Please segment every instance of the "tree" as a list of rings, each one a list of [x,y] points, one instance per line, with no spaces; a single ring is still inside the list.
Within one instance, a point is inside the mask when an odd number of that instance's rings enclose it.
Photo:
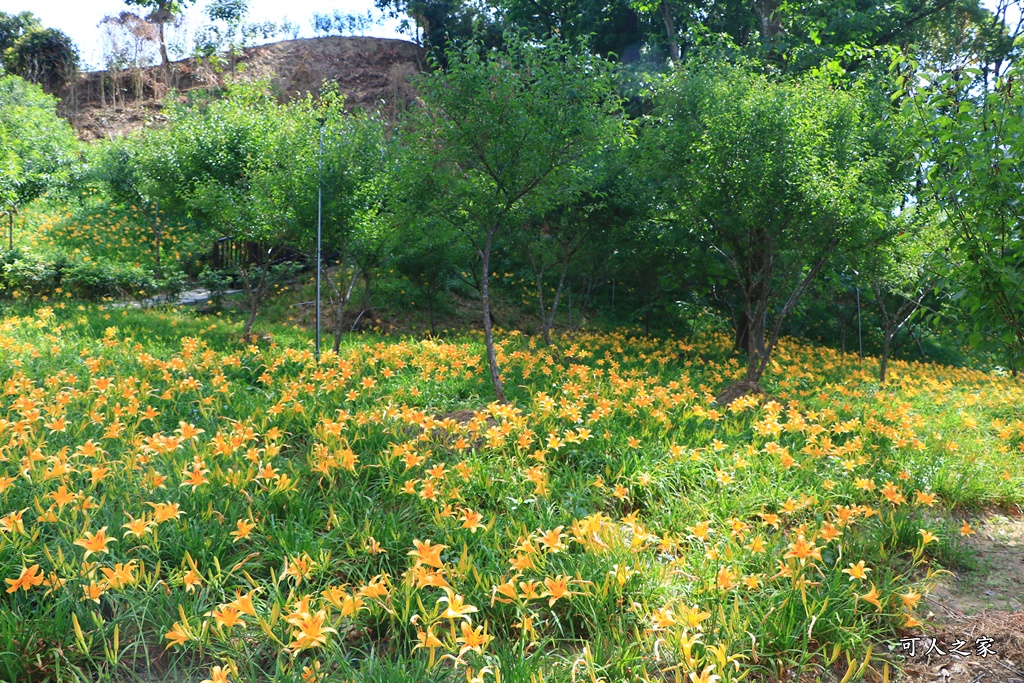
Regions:
[[[208,43],[203,51],[210,55],[226,47],[231,61],[231,71],[234,72],[243,39],[243,23],[249,12],[249,5],[248,0],[214,0],[206,8],[206,14],[214,24],[206,27]]]
[[[264,198],[280,205],[278,224],[293,237],[293,242],[307,255],[314,254],[317,222],[318,188],[322,187],[322,233],[326,267],[322,270],[334,312],[334,350],[338,351],[345,328],[345,312],[357,283],[362,280],[365,292],[361,316],[369,312],[371,282],[374,274],[395,252],[396,227],[389,215],[388,199],[391,194],[391,169],[394,159],[394,140],[389,138],[383,120],[361,110],[349,113],[344,110],[344,98],[334,89],[323,92],[317,102],[310,98],[288,105],[281,114],[289,120],[276,151],[278,157],[260,181]],[[321,121],[323,126],[322,166],[319,151]]]
[[[702,243],[704,254],[720,269],[713,277],[729,283],[738,301],[737,342],[748,354],[745,377],[719,397],[725,402],[747,391],[761,391],[758,383],[769,363],[784,321],[833,254],[880,221],[890,199],[876,188],[885,185],[887,167],[871,142],[874,118],[858,88],[840,89],[820,77],[780,83],[739,66],[713,63],[675,70],[660,85],[644,138],[653,183],[659,183],[681,226],[680,230]]]
[[[147,18],[150,22],[157,24],[159,31],[159,39],[162,64],[165,68],[169,63],[165,35],[165,24],[179,14],[187,7],[192,4],[195,0],[124,0],[127,5],[150,9],[151,11]]]
[[[589,158],[586,164],[576,164],[563,180],[559,189],[564,196],[543,207],[541,213],[518,218],[523,227],[511,237],[529,264],[534,277],[541,332],[547,346],[552,344],[551,334],[572,266],[587,254],[597,257],[590,260],[606,262],[614,245],[612,235],[636,213],[632,202],[637,192],[628,183],[629,170],[622,148],[610,146]],[[550,285],[548,274],[553,274],[557,283],[549,301],[544,294]]]
[[[311,18],[311,24],[315,34],[332,35],[357,35],[364,34],[375,23],[369,10],[365,14],[345,13],[335,9],[332,14],[314,12]]]
[[[412,152],[403,171],[408,185],[402,193],[417,199],[423,210],[445,218],[463,235],[481,259],[480,295],[487,357],[496,397],[505,401],[494,345],[489,284],[492,252],[496,236],[512,225],[516,214],[537,213],[564,194],[563,183],[572,179],[573,167],[598,150],[619,132],[618,104],[609,63],[593,56],[575,53],[568,43],[554,40],[544,44],[528,42],[509,34],[505,36],[506,52],[483,51],[475,44],[447,50],[448,71],[436,70],[422,77],[418,85],[425,105],[412,113],[407,132]]]
[[[0,66],[4,65],[4,54],[6,50],[14,46],[18,39],[22,37],[28,30],[35,28],[42,28],[40,21],[30,12],[22,12],[18,14],[10,14],[0,11]],[[4,66],[5,69],[10,70],[8,67]]]
[[[500,4],[502,21],[511,29],[527,31],[539,39],[556,35],[569,42],[585,44],[589,50],[607,58],[614,57],[629,62],[639,59],[647,28],[636,10],[628,0],[614,0],[610,2],[595,0],[502,0]]]
[[[0,78],[0,167],[5,167],[5,172],[0,173],[0,205],[8,211],[12,231],[14,215],[20,207],[50,190],[61,186],[67,182],[78,158],[78,142],[69,124],[56,115],[56,98],[43,92],[40,87],[17,76],[8,75]]]
[[[436,50],[435,57],[440,62],[444,61],[445,48],[449,40],[459,41],[473,38],[480,39],[488,46],[499,44],[501,36],[501,25],[493,6],[481,0],[374,0],[375,7],[388,17],[401,19],[400,28],[401,32],[411,32],[415,42],[428,48]],[[409,26],[408,19],[412,19],[413,25]]]
[[[876,304],[881,325],[882,343],[879,370],[879,382],[886,383],[888,363],[898,332],[910,324],[938,283],[932,262],[934,254],[948,238],[943,236],[933,220],[930,203],[926,202],[907,209],[891,219],[890,235],[865,260],[862,275],[869,283],[869,296]]]
[[[911,49],[925,61],[939,68],[962,66],[961,62],[970,62],[998,72],[1020,46],[1014,47],[1015,37],[1020,34],[1021,24],[1011,20],[1017,0],[998,0],[983,3],[978,0],[906,0],[896,3],[873,0],[854,3],[780,2],[776,1],[782,29],[776,41],[776,55],[782,67],[792,71],[803,71],[831,60],[834,69],[860,70],[889,56],[892,49],[907,51]]]
[[[245,292],[248,311],[243,333],[249,335],[260,309],[275,284],[291,268],[280,260],[280,253],[293,237],[289,232],[290,200],[276,187],[280,169],[295,161],[281,151],[290,147],[288,120],[285,109],[268,93],[264,83],[236,84],[223,96],[211,101],[170,107],[168,127],[139,133],[128,169],[117,171],[118,186],[133,186],[140,195],[174,213],[184,214],[212,234],[231,237],[247,250],[237,269]]]
[[[79,55],[71,39],[61,31],[32,24],[5,49],[2,56],[5,69],[43,87],[52,92],[69,81],[78,71]]]
[[[973,346],[1001,345],[1012,365],[1024,352],[1024,215],[1021,211],[1021,190],[1024,179],[1024,99],[1020,84],[1024,72],[1016,65],[986,89],[986,74],[980,69],[965,69],[926,78],[921,85],[914,84],[918,76],[907,78],[908,89],[904,104],[921,145],[922,162],[928,176],[919,191],[935,202],[941,211],[941,221],[952,237],[943,253],[945,277],[953,287],[954,297],[969,316],[962,326]]]

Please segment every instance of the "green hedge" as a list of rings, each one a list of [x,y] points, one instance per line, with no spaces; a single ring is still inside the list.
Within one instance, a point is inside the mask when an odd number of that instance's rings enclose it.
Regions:
[[[22,248],[0,252],[0,299],[29,296],[55,295],[59,289],[78,299],[97,300],[106,297],[144,299],[162,293],[178,293],[184,288],[185,276],[177,271],[159,279],[149,268],[102,260],[85,261],[71,258],[64,254],[41,255]]]

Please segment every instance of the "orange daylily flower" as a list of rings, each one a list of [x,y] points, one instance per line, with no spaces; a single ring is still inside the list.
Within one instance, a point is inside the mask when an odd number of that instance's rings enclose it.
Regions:
[[[39,573],[40,564],[35,564],[30,567],[22,567],[22,571],[17,579],[4,579],[11,586],[5,591],[8,593],[14,593],[20,589],[27,592],[33,587],[43,584],[44,576]]]
[[[809,559],[822,560],[820,547],[815,546],[813,542],[807,542],[803,534],[799,534],[797,540],[789,544],[789,549],[784,556],[787,560],[793,558],[798,559],[802,565]]]
[[[847,573],[849,576],[851,581],[858,579],[862,580],[867,578],[867,573],[871,571],[871,569],[866,567],[864,560],[860,560],[856,565],[850,563],[848,568],[842,570],[843,573]]]
[[[180,622],[175,622],[170,630],[166,633],[164,637],[171,641],[165,649],[175,646],[181,646],[186,642],[192,638],[187,624]]]
[[[463,596],[455,593],[449,588],[444,588],[445,594],[436,600],[439,603],[444,602],[447,606],[441,615],[441,618],[450,619],[462,619],[468,622],[471,622],[470,614],[478,612],[478,608],[470,604],[466,604]]]
[[[206,616],[212,616],[218,626],[223,627],[231,628],[237,625],[245,626],[245,622],[241,614],[241,610],[233,603],[229,603],[220,606],[211,612],[206,613]]]
[[[463,622],[461,626],[461,631],[462,635],[456,638],[456,643],[462,643],[459,652],[460,657],[468,651],[474,651],[478,653],[482,653],[482,649],[494,638],[487,633],[487,623],[485,622],[482,626],[478,626],[474,629],[469,623]]]
[[[547,531],[539,532],[538,541],[541,545],[545,546],[550,553],[554,554],[566,549],[566,545],[562,540],[565,536],[563,532],[565,526],[558,526],[557,528]]]
[[[210,671],[211,678],[201,681],[201,683],[230,683],[228,677],[229,669],[223,668],[220,666],[214,666]]]
[[[447,546],[441,545],[432,545],[430,538],[423,542],[416,539],[414,542],[415,549],[407,554],[416,558],[417,564],[421,564],[439,569],[444,567],[440,557],[441,552],[447,548]]]
[[[92,553],[104,553],[108,552],[107,545],[117,540],[106,536],[106,531],[107,527],[102,527],[99,531],[94,534],[86,531],[82,538],[77,539],[73,544],[84,548],[86,550],[84,558],[88,558]]]
[[[236,524],[236,530],[228,534],[234,538],[233,543],[236,543],[241,540],[248,538],[253,529],[255,529],[256,525],[255,523],[247,520],[239,519]]]
[[[858,596],[860,598],[876,606],[878,612],[882,611],[882,607],[880,600],[880,595],[877,589],[873,583],[871,583],[871,590],[866,594]]]
[[[335,629],[325,626],[326,614],[325,610],[320,610],[313,614],[302,612],[296,615],[289,616],[287,620],[289,624],[293,626],[292,642],[288,644],[288,649],[300,651],[323,645],[327,641],[327,633],[336,633]]]

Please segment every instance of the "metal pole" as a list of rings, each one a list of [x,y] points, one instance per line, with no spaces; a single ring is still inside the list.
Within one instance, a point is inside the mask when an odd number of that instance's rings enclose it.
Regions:
[[[859,357],[863,361],[862,327],[861,322],[861,314],[860,291],[858,286],[857,289],[857,302],[858,324]]]
[[[161,234],[159,214],[159,202],[158,198],[155,202],[155,234],[156,250],[155,257],[156,273],[158,277],[162,277],[161,266]]]
[[[320,131],[318,161],[318,212],[316,246],[316,299],[315,316],[316,320],[315,345],[315,361],[319,365],[321,346],[321,270],[322,266],[321,259],[322,225],[322,163],[324,128],[325,121],[321,118],[320,125]]]

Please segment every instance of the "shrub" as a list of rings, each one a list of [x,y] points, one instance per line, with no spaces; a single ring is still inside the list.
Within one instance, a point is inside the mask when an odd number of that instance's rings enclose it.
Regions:
[[[8,295],[16,291],[26,294],[35,295],[50,293],[60,285],[62,263],[55,260],[44,259],[30,252],[15,249],[0,253],[0,293]]]
[[[135,298],[152,296],[157,290],[157,281],[151,273],[140,267],[105,261],[77,262],[64,273],[65,288],[78,298],[92,300],[99,299],[108,296],[114,296]]]
[[[161,292],[176,295],[182,291],[186,283],[185,274],[175,271],[158,280],[148,268],[105,260],[73,260],[61,253],[42,255],[26,250],[17,249],[0,253],[0,297],[56,295],[64,291],[77,299],[98,300],[105,297],[128,298],[139,300],[150,298]]]

